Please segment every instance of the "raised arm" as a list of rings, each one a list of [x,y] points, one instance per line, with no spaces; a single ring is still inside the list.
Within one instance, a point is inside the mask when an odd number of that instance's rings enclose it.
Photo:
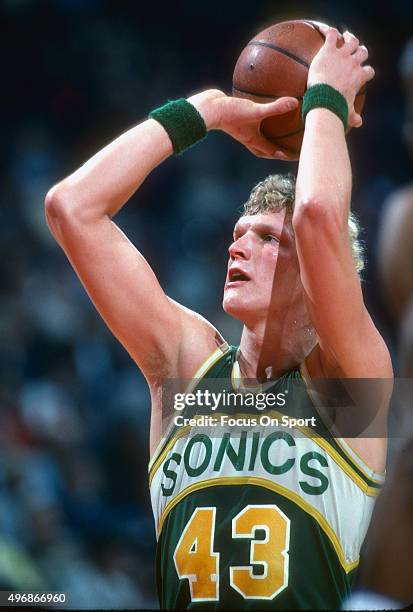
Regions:
[[[180,323],[177,311],[163,293],[148,263],[129,241],[123,233],[111,220],[113,216],[139,187],[149,172],[172,153],[172,146],[163,128],[155,120],[148,120],[126,132],[94,156],[75,172],[50,190],[46,198],[46,216],[50,229],[69,259],[93,302],[107,324],[149,378],[154,377],[156,370],[156,357],[161,354],[170,361],[165,333],[162,337],[161,329],[169,328],[169,346],[179,343]]]
[[[323,369],[326,374],[347,377],[390,377],[392,373],[391,363],[386,346],[365,308],[359,279],[351,251],[348,229],[348,220],[351,196],[351,167],[345,137],[344,124],[338,116],[325,108],[314,108],[307,115],[297,180],[296,199],[293,221],[302,280],[310,313],[319,339],[320,355]],[[343,94],[348,104],[350,125],[355,126],[361,125],[361,119],[354,111],[354,96],[375,73],[370,66],[362,66],[368,56],[367,50],[352,34],[344,33],[344,45],[337,49],[338,32],[330,27],[326,32],[326,42],[310,66],[308,86],[324,82]]]
[[[93,157],[75,172],[51,189],[46,198],[46,214],[49,227],[66,254],[99,312],[111,330],[124,346],[142,370],[149,382],[156,382],[166,376],[191,376],[199,361],[203,360],[216,346],[216,333],[213,327],[201,317],[180,306],[165,295],[148,263],[111,219],[138,188],[150,172],[173,152],[170,139],[163,127],[155,120],[149,119],[127,131]],[[216,90],[209,90],[191,97],[190,101],[202,115],[207,129],[223,129],[258,155],[276,156],[275,148],[259,134],[259,124],[264,117],[289,111],[297,102],[287,98],[265,105],[255,104],[249,101],[231,98]],[[188,349],[191,353],[187,371],[182,372],[180,365]]]

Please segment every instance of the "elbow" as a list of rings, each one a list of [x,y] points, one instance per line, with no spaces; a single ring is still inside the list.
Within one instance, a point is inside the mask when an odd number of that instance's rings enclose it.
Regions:
[[[58,242],[61,242],[64,235],[71,231],[81,223],[82,224],[89,219],[88,214],[88,207],[86,202],[83,201],[78,192],[66,179],[52,187],[47,194],[45,198],[45,214],[47,223],[51,232]]]
[[[343,212],[346,208],[343,204],[338,205],[338,202],[329,202],[313,197],[308,197],[296,202],[293,217],[293,228],[296,235],[304,233],[325,231],[332,232],[341,232],[346,231],[347,221]]]
[[[45,200],[45,214],[48,225],[53,235],[55,235],[61,225],[73,212],[71,204],[71,197],[69,191],[63,182],[57,184],[50,189],[47,194]]]

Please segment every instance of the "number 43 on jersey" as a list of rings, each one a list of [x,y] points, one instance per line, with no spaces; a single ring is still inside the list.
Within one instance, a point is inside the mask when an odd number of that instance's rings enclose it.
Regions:
[[[230,586],[246,599],[272,599],[287,587],[288,579],[290,521],[276,505],[248,505],[232,519],[232,538],[236,539],[241,538],[250,539],[250,566],[230,566]],[[214,542],[216,515],[216,507],[202,507],[195,509],[179,540],[174,553],[175,568],[180,579],[188,579],[191,597],[192,602],[219,600],[220,553],[214,550]],[[264,539],[254,539],[256,530],[262,530],[266,533]],[[262,567],[262,573],[254,575],[254,567]]]

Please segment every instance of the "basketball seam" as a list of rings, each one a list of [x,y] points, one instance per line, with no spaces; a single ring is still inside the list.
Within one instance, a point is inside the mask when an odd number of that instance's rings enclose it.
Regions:
[[[286,56],[307,68],[309,68],[309,64],[299,57],[288,51],[276,45],[271,44],[264,41],[259,41],[253,40],[246,46],[252,46],[257,45],[266,47],[276,51]]]
[[[322,38],[324,42],[325,41],[325,37],[324,35],[319,28],[314,22],[310,21],[303,21],[308,25],[310,25],[313,29],[317,31]]]

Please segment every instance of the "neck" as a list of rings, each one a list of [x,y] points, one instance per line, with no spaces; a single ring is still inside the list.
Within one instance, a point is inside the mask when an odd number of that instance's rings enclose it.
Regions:
[[[277,325],[273,325],[270,330],[265,322],[264,322],[251,327],[244,325],[240,343],[240,354],[238,359],[241,373],[244,378],[261,381],[277,378],[298,365],[304,360],[305,354],[300,342],[291,341],[295,334],[288,333]]]

